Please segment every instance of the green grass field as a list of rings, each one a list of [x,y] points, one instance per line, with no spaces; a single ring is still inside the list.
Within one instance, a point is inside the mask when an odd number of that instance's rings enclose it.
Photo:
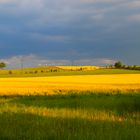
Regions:
[[[79,95],[73,92],[68,95],[38,96],[28,96],[4,97],[0,97],[0,140],[49,140],[129,140],[136,140],[140,139],[140,132],[139,134],[140,126],[140,94],[133,94],[125,95],[120,93],[115,95],[108,94],[90,93],[83,93]]]

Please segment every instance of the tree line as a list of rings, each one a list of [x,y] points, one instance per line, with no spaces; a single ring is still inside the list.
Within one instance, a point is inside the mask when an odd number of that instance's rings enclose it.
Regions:
[[[110,68],[124,69],[135,70],[140,70],[140,66],[134,65],[126,65],[121,62],[122,61],[118,61],[113,64],[115,65],[111,65]]]

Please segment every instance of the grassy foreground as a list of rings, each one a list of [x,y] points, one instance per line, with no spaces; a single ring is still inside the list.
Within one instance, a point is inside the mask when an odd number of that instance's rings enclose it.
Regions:
[[[49,140],[129,140],[136,140],[140,139],[140,132],[139,134],[140,126],[140,93],[134,94],[123,94],[123,93],[112,95],[114,94],[107,94],[91,93],[83,92],[82,94],[72,93],[65,95],[39,96],[26,96],[0,97],[0,140]]]

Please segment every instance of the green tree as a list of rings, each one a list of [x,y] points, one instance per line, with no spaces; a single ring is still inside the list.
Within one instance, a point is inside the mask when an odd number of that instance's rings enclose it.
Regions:
[[[7,67],[5,66],[7,65],[3,62],[0,62],[0,69],[3,68]]]
[[[119,61],[114,64],[115,68],[122,68],[123,65],[121,61]]]

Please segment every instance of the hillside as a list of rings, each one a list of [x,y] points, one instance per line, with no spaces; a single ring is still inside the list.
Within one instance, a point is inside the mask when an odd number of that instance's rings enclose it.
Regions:
[[[6,70],[0,70],[0,77],[30,77],[47,76],[60,76],[77,75],[91,75],[108,74],[139,74],[140,72],[140,71],[136,70],[118,69],[112,69],[102,68],[94,66],[45,66],[41,67],[25,68],[22,69]]]

